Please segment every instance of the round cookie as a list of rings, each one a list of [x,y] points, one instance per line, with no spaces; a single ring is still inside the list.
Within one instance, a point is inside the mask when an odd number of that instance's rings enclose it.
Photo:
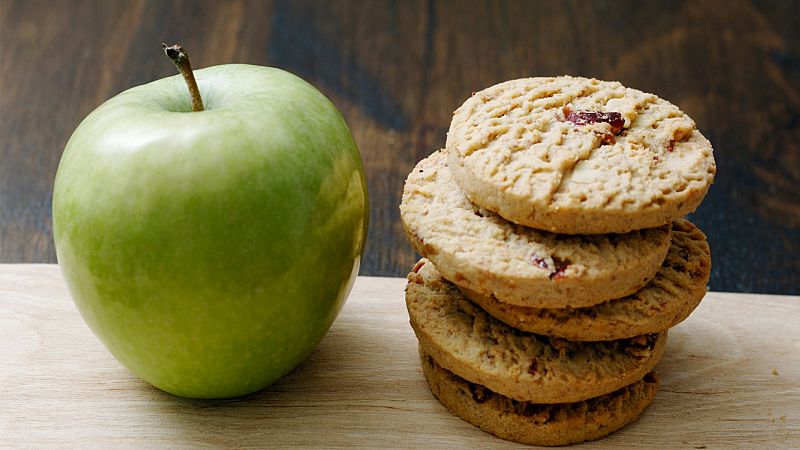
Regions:
[[[704,234],[690,222],[680,218],[672,225],[672,242],[665,260],[655,277],[644,288],[626,297],[590,307],[555,309],[521,307],[500,302],[492,296],[482,295],[461,287],[464,294],[494,317],[519,330],[578,341],[601,341],[628,338],[650,333],[658,333],[674,326],[686,319],[697,306],[705,295],[711,267],[710,250]],[[430,263],[424,265],[419,272],[423,277],[440,277],[434,265]]]
[[[446,369],[471,382],[485,386],[493,391],[515,400],[539,403],[562,403],[579,401],[605,394],[630,384],[641,378],[656,365],[663,355],[666,339],[666,332],[622,340],[584,343],[521,332],[493,318],[479,307],[468,300],[450,283],[436,281],[411,271],[406,289],[406,302],[411,324],[422,348]],[[418,264],[415,268],[418,272],[422,267]]]
[[[622,234],[575,236],[560,235],[518,226],[485,209],[472,205],[453,180],[443,152],[436,152],[418,163],[407,179],[400,207],[402,223],[412,245],[418,253],[434,262],[445,278],[480,294],[491,295],[506,303],[530,307],[548,308],[585,307],[630,294],[640,289],[653,277],[663,262],[670,244],[670,225]]]
[[[696,128],[694,121],[672,104],[655,96],[611,82],[575,77],[563,76],[551,78],[528,78],[504,82],[476,93],[455,111],[448,134],[446,146],[453,177],[472,201],[518,224],[565,234],[621,233],[664,225],[695,210],[706,194],[716,170],[711,144]]]
[[[575,403],[543,405],[526,402],[519,402],[493,392],[485,387],[471,383],[439,366],[434,359],[420,348],[420,357],[425,378],[432,392],[446,408],[454,414],[485,431],[506,440],[532,445],[553,446],[573,444],[603,437],[634,421],[652,401],[658,386],[658,379],[652,371],[639,380],[610,394]]]

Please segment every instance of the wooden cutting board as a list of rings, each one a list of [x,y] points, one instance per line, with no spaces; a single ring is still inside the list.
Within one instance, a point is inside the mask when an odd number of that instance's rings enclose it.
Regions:
[[[449,414],[428,391],[419,366],[415,338],[408,322],[403,299],[404,279],[359,277],[345,308],[319,348],[296,370],[266,390],[245,398],[220,401],[184,400],[156,390],[127,372],[104,348],[85,325],[71,301],[56,265],[0,265],[0,447],[198,447],[272,447],[345,446],[418,448],[439,447],[500,447],[508,444]],[[657,368],[663,384],[654,401],[637,422],[610,436],[582,447],[629,448],[647,446],[661,448],[800,447],[800,297],[709,293],[695,314],[670,332],[666,355]]]

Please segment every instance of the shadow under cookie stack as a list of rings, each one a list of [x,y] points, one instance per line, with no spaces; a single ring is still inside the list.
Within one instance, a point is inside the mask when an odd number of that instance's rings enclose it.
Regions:
[[[454,414],[503,439],[535,445],[564,445],[600,438],[635,420],[654,398],[658,382],[653,369],[664,353],[668,330],[689,316],[704,296],[712,262],[704,233],[682,217],[696,208],[704,198],[716,172],[711,145],[697,130],[694,122],[677,107],[655,96],[611,82],[566,76],[507,81],[472,95],[454,114],[445,148],[419,162],[407,179],[400,208],[403,226],[415,250],[423,257],[408,276],[406,299],[411,324],[417,336],[423,372],[433,394]]]

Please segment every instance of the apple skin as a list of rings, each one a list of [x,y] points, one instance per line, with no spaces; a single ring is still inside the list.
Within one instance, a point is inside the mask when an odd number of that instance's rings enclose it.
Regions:
[[[58,262],[76,306],[91,329],[123,365],[155,387],[179,396],[198,398],[224,398],[248,394],[264,388],[297,366],[320,342],[345,302],[357,274],[368,226],[368,196],[360,154],[346,123],[332,103],[310,84],[282,70],[250,65],[222,65],[194,71],[207,110],[192,113],[188,89],[179,75],[127,90],[101,105],[81,122],[66,146],[56,177],[53,196],[53,230]]]

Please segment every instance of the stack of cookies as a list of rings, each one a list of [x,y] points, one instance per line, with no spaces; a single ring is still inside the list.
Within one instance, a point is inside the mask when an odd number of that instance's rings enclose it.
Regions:
[[[400,208],[403,226],[415,250],[423,256],[408,276],[406,299],[411,324],[418,338],[423,371],[432,391],[450,411],[484,430],[507,440],[538,445],[563,445],[602,437],[633,421],[653,399],[658,381],[652,370],[664,353],[667,330],[688,317],[704,296],[712,262],[704,233],[682,217],[695,209],[703,199],[716,173],[711,144],[698,132],[693,121],[676,107],[658,97],[614,83],[575,77],[521,79],[502,83],[472,95],[454,114],[445,148],[419,162],[407,179]]]

